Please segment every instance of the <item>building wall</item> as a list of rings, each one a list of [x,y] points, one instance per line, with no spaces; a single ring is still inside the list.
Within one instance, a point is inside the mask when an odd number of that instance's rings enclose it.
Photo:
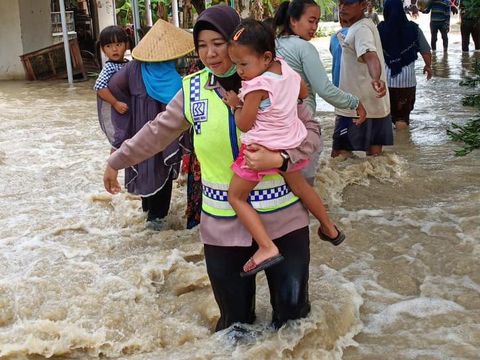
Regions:
[[[24,79],[24,71],[19,57],[23,52],[22,40],[20,22],[19,5],[17,0],[2,1],[0,3],[0,46],[2,49],[0,52],[0,80],[11,79]]]
[[[0,80],[25,79],[25,72],[19,56],[27,53],[38,50],[53,44],[54,40],[51,31],[51,0],[0,0],[0,49]],[[95,4],[98,12],[98,22],[100,30],[107,26],[115,23],[115,11],[114,0],[95,0]]]
[[[23,53],[26,53],[38,50],[48,46],[52,44],[50,7],[50,0],[18,0],[20,13],[20,22],[22,37]]]

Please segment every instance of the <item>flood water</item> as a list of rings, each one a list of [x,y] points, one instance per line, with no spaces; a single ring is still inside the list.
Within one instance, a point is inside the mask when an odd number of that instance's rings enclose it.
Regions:
[[[452,32],[448,55],[438,50],[434,59],[434,79],[427,82],[418,75],[417,101],[410,130],[396,133],[395,146],[387,149],[384,156],[373,158],[357,157],[343,161],[329,159],[334,117],[329,106],[320,102],[319,115],[325,138],[325,148],[316,184],[336,222],[345,230],[348,240],[338,248],[316,239],[317,224],[312,220],[310,284],[312,311],[306,319],[291,322],[277,332],[269,329],[270,307],[264,274],[258,275],[257,320],[246,337],[237,341],[229,331],[213,333],[218,313],[206,273],[198,230],[185,230],[185,188],[181,180],[176,183],[166,231],[157,232],[146,229],[139,199],[124,193],[113,197],[103,190],[102,175],[109,148],[98,126],[92,82],[77,83],[72,87],[60,82],[0,82],[0,359],[85,359],[107,357],[130,359],[339,359],[357,360],[396,359],[479,359],[480,344],[480,154],[478,150],[465,157],[454,157],[456,147],[445,134],[451,123],[465,123],[475,112],[461,105],[462,96],[472,91],[459,85],[476,54],[461,55],[459,33]],[[327,67],[330,61],[325,40],[315,42]],[[421,59],[417,63],[419,75],[423,66]]]

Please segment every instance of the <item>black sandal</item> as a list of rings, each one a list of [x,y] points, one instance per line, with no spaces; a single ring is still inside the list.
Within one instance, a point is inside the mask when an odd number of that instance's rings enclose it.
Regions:
[[[322,228],[320,224],[318,231],[318,234],[321,240],[330,242],[331,243],[335,246],[337,246],[341,244],[345,239],[346,237],[344,233],[340,231],[336,225],[334,225],[338,233],[336,237],[334,238],[332,238],[322,232]]]

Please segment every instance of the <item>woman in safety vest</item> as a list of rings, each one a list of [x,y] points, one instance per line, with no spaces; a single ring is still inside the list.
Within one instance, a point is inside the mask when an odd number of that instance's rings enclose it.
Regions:
[[[257,251],[250,234],[238,220],[227,199],[228,187],[233,174],[230,167],[238,155],[240,131],[236,128],[234,117],[230,109],[222,100],[226,90],[238,91],[242,83],[227,53],[227,41],[241,20],[233,8],[223,5],[216,5],[205,10],[198,18],[193,31],[195,46],[205,69],[184,78],[182,88],[167,106],[166,110],[145,126],[132,138],[128,140],[109,158],[104,177],[105,188],[112,193],[120,192],[120,186],[117,180],[118,170],[137,163],[161,151],[187,129],[193,127],[195,151],[200,161],[203,187],[200,235],[203,243],[207,271],[220,312],[216,330],[222,330],[237,322],[244,323],[253,323],[255,319],[255,276],[241,278],[239,269]],[[277,329],[288,320],[305,317],[310,311],[308,292],[309,264],[309,214],[297,197],[291,191],[280,174],[265,176],[251,193],[249,202],[259,213],[267,231],[285,258],[280,264],[265,271],[270,292],[270,300],[273,309],[272,322]],[[270,151],[257,145],[245,153],[247,167],[257,170],[276,167],[284,169],[301,160],[307,159],[320,145],[319,129],[306,106],[299,105],[299,115],[308,130],[308,136],[299,147],[288,151],[286,156],[278,151]]]

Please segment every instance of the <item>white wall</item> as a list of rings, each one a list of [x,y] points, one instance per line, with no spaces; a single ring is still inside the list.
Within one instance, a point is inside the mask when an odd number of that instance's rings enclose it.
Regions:
[[[18,0],[20,12],[20,24],[22,33],[23,53],[26,53],[38,50],[53,44],[51,29],[50,0]]]
[[[54,43],[51,32],[51,21],[50,8],[51,0],[0,0],[0,80],[21,79],[25,79],[25,73],[20,59],[20,55],[41,49]],[[96,6],[98,10],[98,18],[100,30],[109,25],[115,24],[115,13],[114,0],[96,0]]]
[[[0,80],[15,79],[25,79],[25,73],[20,59],[20,55],[43,48],[52,44],[50,12],[50,0],[0,0],[0,49]]]
[[[96,4],[98,13],[98,17],[99,33],[104,28],[108,26],[116,24],[116,17],[115,13],[114,0],[96,0]]]
[[[0,0],[0,49],[0,80],[11,79],[22,79],[25,77],[23,67],[19,57],[23,52],[18,1],[12,0]]]

